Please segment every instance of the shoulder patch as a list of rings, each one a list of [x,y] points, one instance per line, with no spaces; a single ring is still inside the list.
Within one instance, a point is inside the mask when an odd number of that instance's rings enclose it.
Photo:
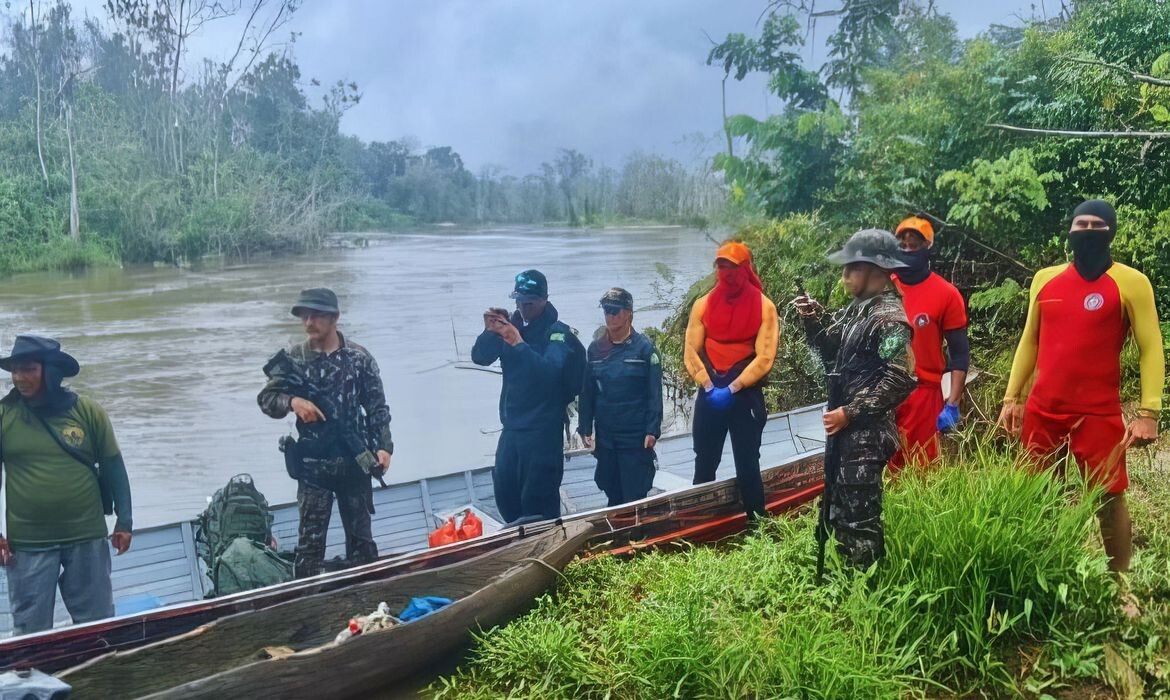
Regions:
[[[549,340],[551,342],[565,342],[565,334],[558,332],[559,333],[554,333],[550,335]]]
[[[888,326],[882,331],[878,349],[879,356],[884,360],[889,360],[905,353],[906,349],[910,342],[910,331],[903,323],[896,323]]]
[[[657,353],[653,352],[650,356],[650,364],[655,365],[660,365],[660,359]]]

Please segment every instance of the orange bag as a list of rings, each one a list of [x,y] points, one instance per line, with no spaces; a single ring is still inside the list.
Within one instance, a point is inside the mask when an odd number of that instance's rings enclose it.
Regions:
[[[459,538],[455,523],[454,516],[451,516],[446,523],[437,529],[430,533],[428,537],[429,547],[436,547],[456,542]]]
[[[464,540],[472,539],[483,535],[483,523],[472,511],[468,510],[463,520],[458,529],[458,540]]]

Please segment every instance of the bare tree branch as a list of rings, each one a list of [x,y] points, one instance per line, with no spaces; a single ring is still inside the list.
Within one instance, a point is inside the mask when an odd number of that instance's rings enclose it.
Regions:
[[[1104,67],[1127,74],[1135,80],[1157,86],[1170,87],[1170,79],[1159,78],[1146,74],[1140,73],[1121,65],[1098,60],[1087,59],[1071,56],[1064,56],[1063,60],[1074,63]]]
[[[1170,131],[1162,132],[1138,131],[1085,131],[1031,128],[989,122],[988,127],[1010,132],[1043,136],[1061,136],[1073,138],[1114,139],[1126,139],[1130,138],[1156,140],[1170,140]]]

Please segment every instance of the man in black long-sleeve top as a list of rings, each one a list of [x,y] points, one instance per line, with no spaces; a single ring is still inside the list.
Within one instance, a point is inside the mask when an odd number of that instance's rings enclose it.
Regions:
[[[606,333],[589,345],[580,407],[578,432],[588,447],[593,447],[597,463],[595,481],[608,497],[608,505],[613,506],[644,498],[653,484],[655,469],[654,445],[660,436],[663,412],[662,397],[662,374],[660,357],[651,341],[633,329],[633,299],[629,291],[613,287],[602,298],[600,303],[605,315]]]
[[[573,362],[574,352],[584,357],[584,349],[568,325],[558,320],[558,312],[548,300],[548,285],[545,276],[537,270],[528,270],[517,275],[512,295],[518,309],[510,315],[504,309],[492,308],[484,312],[485,329],[477,339],[471,353],[473,362],[486,367],[499,359],[503,373],[499,412],[503,430],[498,441],[493,472],[493,484],[497,508],[504,521],[508,523],[529,515],[551,520],[560,516],[560,487],[564,470],[563,437],[567,406],[580,391],[580,362]]]

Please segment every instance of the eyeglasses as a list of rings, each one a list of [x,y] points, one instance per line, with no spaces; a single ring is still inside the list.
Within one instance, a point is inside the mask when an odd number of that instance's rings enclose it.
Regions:
[[[602,305],[603,310],[606,315],[615,316],[621,313],[625,308],[621,306],[611,305]]]

